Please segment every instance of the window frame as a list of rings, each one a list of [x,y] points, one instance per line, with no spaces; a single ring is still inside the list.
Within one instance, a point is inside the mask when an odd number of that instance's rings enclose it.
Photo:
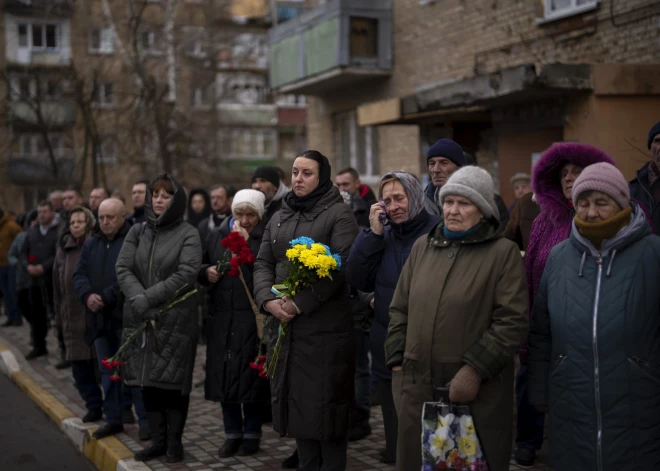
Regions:
[[[17,23],[17,35],[20,44],[20,34],[18,31],[21,25],[25,25],[28,26],[28,35],[27,33],[28,42],[28,46],[18,46],[21,48],[28,48],[34,52],[60,52],[62,45],[62,23],[45,21],[30,21],[24,22],[22,21]],[[54,35],[56,45],[52,47],[47,46],[48,38],[47,30],[49,26],[53,26],[55,28]],[[34,46],[34,30],[35,26],[41,27],[41,38],[42,46]]]
[[[104,26],[102,27],[93,28],[89,30],[88,39],[88,53],[97,54],[109,55],[114,53],[114,33],[111,27]],[[94,47],[93,38],[94,33],[98,33],[98,38],[99,44],[98,48]],[[109,48],[104,48],[104,44],[109,45]],[[104,38],[104,34],[108,36]]]
[[[221,141],[220,152],[226,159],[247,161],[254,160],[273,160],[277,159],[278,151],[278,135],[276,129],[268,127],[233,127],[220,130],[219,137]],[[265,151],[269,141],[272,146],[272,154],[266,154]],[[224,143],[229,143],[229,149],[223,148]],[[241,149],[242,145],[247,148]]]
[[[92,94],[92,105],[97,108],[113,108],[117,105],[116,95],[116,91],[113,82],[104,82],[96,85],[95,93]],[[109,100],[107,90],[108,86],[111,89],[109,94],[110,98]]]
[[[570,0],[571,6],[558,10],[553,11],[551,8],[552,0],[544,0],[544,18],[536,22],[538,23],[542,23],[581,14],[595,9],[598,7],[600,0],[587,0],[587,3],[583,5],[577,5],[577,0]]]
[[[357,121],[357,112],[355,110],[336,114],[333,119],[334,135],[334,142],[336,155],[341,156],[341,167],[351,167],[357,169],[363,182],[367,184],[374,184],[380,182],[379,165],[379,156],[377,127],[371,126],[358,126]],[[344,137],[348,138],[348,144],[343,142]],[[348,136],[343,136],[344,131]]]
[[[150,56],[162,56],[165,52],[157,46],[161,43],[160,42],[162,31],[150,28],[146,28],[141,30],[139,34],[141,35],[139,43],[139,50],[144,54]],[[145,48],[144,40],[144,36],[146,33],[148,36],[148,44]]]
[[[208,110],[213,108],[213,96],[214,98],[213,88],[214,84],[213,83],[203,86],[197,86],[192,88],[191,105],[192,109],[203,110]]]
[[[99,135],[99,141],[100,141],[96,156],[96,161],[105,165],[115,165],[119,159],[117,158],[118,152],[118,143],[117,136],[113,134],[109,134],[105,135]],[[107,144],[111,144],[112,148],[110,155],[106,155],[104,151],[104,146],[109,145]]]

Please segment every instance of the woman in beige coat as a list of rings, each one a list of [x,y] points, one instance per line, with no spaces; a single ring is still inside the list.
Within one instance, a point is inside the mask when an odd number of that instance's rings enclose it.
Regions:
[[[502,237],[491,176],[479,167],[463,167],[453,174],[440,192],[444,220],[417,241],[401,274],[390,308],[390,322],[385,347],[386,362],[393,372],[393,394],[399,415],[397,471],[417,470],[421,468],[421,419],[423,404],[439,400],[442,396],[437,390],[449,384],[449,399],[454,402],[469,405],[490,471],[508,471],[512,438],[514,354],[526,336],[528,327],[528,296],[523,263],[517,245]]]

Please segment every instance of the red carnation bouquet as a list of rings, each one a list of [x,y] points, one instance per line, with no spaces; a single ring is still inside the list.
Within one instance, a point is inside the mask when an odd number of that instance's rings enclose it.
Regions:
[[[263,336],[263,326],[265,317],[259,310],[244,277],[241,267],[242,265],[254,263],[255,257],[250,250],[247,242],[245,238],[237,232],[231,232],[229,235],[221,240],[221,245],[230,252],[224,259],[219,261],[216,270],[222,272],[229,268],[227,275],[231,277],[238,277],[242,283],[254,314],[257,327],[258,345],[258,351],[257,356],[254,361],[250,363],[250,367],[258,371],[260,377],[265,378],[267,377],[264,369],[266,357],[262,352],[265,348],[262,342]]]
[[[36,264],[37,260],[37,259],[36,255],[32,254],[28,256],[28,262],[31,266],[32,265]]]

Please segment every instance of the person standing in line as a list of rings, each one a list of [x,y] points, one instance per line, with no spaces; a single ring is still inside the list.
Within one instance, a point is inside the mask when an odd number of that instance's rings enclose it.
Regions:
[[[511,213],[515,207],[518,201],[520,201],[522,197],[533,192],[531,185],[531,176],[525,173],[518,172],[510,179],[510,183],[512,187],[514,194],[515,201],[507,208],[509,213]]]
[[[15,239],[22,231],[21,227],[15,222],[10,217],[4,210],[0,209],[0,288],[4,301],[5,312],[7,316],[7,321],[1,325],[4,327],[22,325],[22,317],[17,303],[16,294],[16,269],[10,265],[8,257],[10,249]]]
[[[216,270],[218,262],[229,255],[228,250],[222,247],[221,241],[235,231],[246,239],[251,252],[255,257],[261,244],[264,226],[263,220],[265,196],[260,191],[250,189],[237,191],[232,204],[233,216],[212,232],[206,243],[199,278],[201,282],[211,286],[210,293],[207,353],[207,370],[205,388],[205,399],[221,403],[226,440],[218,452],[221,458],[252,455],[258,452],[260,445],[263,410],[263,404],[270,398],[268,380],[258,376],[258,372],[250,367],[250,363],[258,356],[258,329],[253,310],[241,280]],[[245,264],[240,268],[250,292],[253,286],[253,264]]]
[[[424,208],[424,190],[415,177],[407,173],[398,171],[387,173],[380,181],[379,197],[383,200],[383,204],[377,203],[370,208],[370,229],[359,234],[351,250],[347,265],[347,282],[358,289],[367,292],[374,291],[373,305],[375,313],[369,336],[369,343],[372,354],[372,370],[377,379],[385,430],[386,447],[381,456],[381,463],[395,463],[396,457],[398,423],[392,395],[392,373],[386,365],[384,347],[389,321],[389,309],[398,280],[415,241],[427,233],[440,221],[440,217],[429,215]]]
[[[94,437],[98,439],[122,432],[124,420],[122,408],[122,397],[124,389],[121,384],[110,379],[112,372],[102,365],[102,360],[114,356],[120,345],[124,299],[120,291],[115,271],[117,260],[130,226],[126,218],[126,208],[120,200],[109,198],[100,203],[98,215],[100,227],[84,244],[73,278],[74,286],[79,299],[86,307],[87,323],[85,334],[86,343],[95,347],[104,393],[103,409],[105,413],[105,424],[95,431]],[[146,423],[146,414],[139,389],[132,387],[131,392],[140,421],[139,436],[141,440],[149,440],[149,429]],[[95,374],[92,368],[83,369],[84,365],[77,365],[79,375],[91,379]]]
[[[17,235],[12,245],[8,254],[8,263],[15,269],[16,275],[16,291],[17,305],[21,315],[21,322],[14,325],[21,326],[23,316],[29,321],[29,315],[32,309],[30,296],[32,284],[32,278],[22,264],[20,259],[22,248],[28,233],[28,229],[37,225],[37,210],[35,208],[27,214],[23,223],[23,231]]]
[[[293,190],[285,197],[282,208],[271,220],[266,228],[255,266],[254,278],[256,303],[264,313],[273,317],[269,322],[290,323],[288,333],[282,345],[275,377],[271,382],[274,429],[284,435],[295,438],[302,470],[340,471],[346,469],[347,455],[347,437],[354,394],[355,360],[355,340],[348,288],[344,280],[343,267],[358,231],[355,218],[331,180],[331,168],[327,158],[317,151],[308,150],[296,158],[293,164],[292,179]],[[283,281],[288,276],[284,265],[290,241],[302,235],[325,244],[342,258],[341,270],[286,299],[276,299],[271,290],[272,286]]]
[[[94,233],[95,220],[91,211],[81,206],[77,206],[68,211],[68,221],[69,229],[59,242],[53,269],[53,284],[55,323],[61,330],[66,347],[66,355],[65,360],[71,362],[73,378],[80,395],[85,402],[87,413],[82,419],[84,423],[93,422],[102,418],[103,395],[98,385],[94,369],[96,364],[93,351],[85,341],[87,323],[85,306],[80,301],[74,288],[74,272],[80,258],[82,246],[87,238]]]
[[[200,223],[197,227],[202,242],[204,242],[214,228],[219,227],[226,218],[231,217],[231,206],[236,190],[233,186],[219,184],[213,186],[210,191],[211,201],[211,208],[212,212],[208,218]]]
[[[101,202],[109,198],[110,194],[109,190],[99,187],[91,190],[88,200],[88,204],[89,208],[95,216],[98,223],[98,212]]]
[[[210,197],[207,191],[201,188],[197,188],[191,190],[188,196],[187,218],[187,222],[196,228],[202,221],[207,220],[211,213],[211,202]]]
[[[369,186],[362,184],[359,173],[353,168],[349,167],[338,172],[335,178],[335,183],[340,190],[349,192],[351,194],[364,200],[367,206],[370,207],[377,202],[376,197],[373,191]]]
[[[129,215],[128,219],[131,225],[140,224],[146,221],[145,212],[145,202],[147,186],[149,182],[146,180],[139,180],[132,186],[131,197],[133,208],[133,214]]]
[[[632,198],[642,203],[650,213],[650,218],[656,231],[660,230],[660,125],[659,121],[649,131],[647,142],[647,147],[651,154],[651,159],[640,168],[636,173],[635,177],[630,181],[629,185]]]
[[[270,166],[261,166],[256,169],[252,176],[252,188],[261,192],[265,195],[265,211],[263,220],[266,225],[275,213],[281,209],[283,198],[288,194],[289,190],[280,179],[278,168]]]
[[[149,326],[145,333],[144,344],[128,343],[126,350],[126,363],[120,370],[126,386],[141,388],[152,438],[151,444],[134,456],[137,461],[147,461],[165,455],[168,463],[181,462],[184,456],[182,437],[187,418],[198,335],[197,296],[191,296],[171,307],[166,306],[194,289],[202,258],[202,247],[198,231],[184,221],[187,199],[183,186],[169,174],[162,174],[153,179],[148,186],[145,206],[147,224],[134,226],[127,235],[116,264],[116,272],[120,288],[126,299],[124,310],[124,340],[147,321]]]
[[[55,219],[55,212],[52,205],[49,201],[43,201],[38,204],[37,212],[38,225],[29,229],[21,251],[20,262],[32,278],[31,299],[31,307],[28,319],[31,325],[33,345],[33,349],[26,355],[26,359],[31,360],[47,355],[46,339],[48,328],[48,316],[52,309],[53,294],[52,271],[55,258],[58,236],[58,225]]]

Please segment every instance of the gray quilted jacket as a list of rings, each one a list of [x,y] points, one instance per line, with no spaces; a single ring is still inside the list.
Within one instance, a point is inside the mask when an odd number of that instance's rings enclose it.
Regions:
[[[556,471],[597,471],[660,470],[660,238],[654,236],[640,206],[634,205],[631,223],[610,240],[603,241],[600,253],[573,227],[570,238],[556,246],[550,254],[535,301],[529,342],[530,400],[532,404],[549,406],[549,439],[551,464]]]
[[[149,317],[155,317],[157,326],[136,342],[130,343],[127,348],[126,363],[121,372],[124,382],[130,386],[147,386],[181,391],[183,395],[190,393],[198,332],[197,307],[197,297],[193,296],[171,308],[164,310],[164,306],[174,298],[177,291],[184,292],[193,289],[201,265],[202,253],[201,243],[198,230],[183,221],[187,198],[182,185],[167,174],[174,186],[175,193],[170,206],[160,217],[156,218],[151,207],[151,188],[155,180],[149,185],[146,198],[146,209],[147,221],[142,234],[143,224],[135,224],[127,235],[116,265],[117,278],[121,289],[126,298],[123,321],[123,336],[124,340]],[[149,302],[149,310],[142,316],[135,312],[131,305],[130,299],[144,292]]]

